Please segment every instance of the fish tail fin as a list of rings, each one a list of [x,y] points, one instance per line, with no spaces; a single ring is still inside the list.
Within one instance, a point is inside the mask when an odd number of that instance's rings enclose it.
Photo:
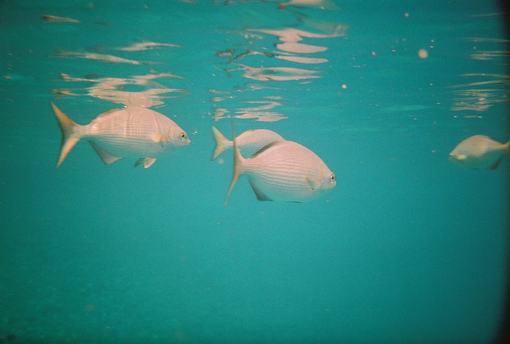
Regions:
[[[81,126],[72,121],[69,117],[64,114],[52,101],[51,103],[56,117],[62,133],[62,138],[61,149],[59,159],[57,163],[58,168],[70,151],[74,146],[80,139],[82,135],[80,133],[79,129]]]
[[[234,187],[234,186],[242,172],[242,164],[244,160],[238,149],[237,144],[235,137],[234,123],[232,122],[233,147],[234,153],[234,168],[232,180],[224,205],[226,206],[231,193]]]
[[[504,145],[505,150],[509,155],[510,153],[510,140],[505,144]]]
[[[214,160],[224,152],[227,148],[229,141],[216,127],[212,126],[213,135],[216,143],[213,153],[210,160]]]

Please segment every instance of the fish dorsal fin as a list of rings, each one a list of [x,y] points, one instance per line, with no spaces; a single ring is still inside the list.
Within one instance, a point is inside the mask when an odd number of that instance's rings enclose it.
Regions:
[[[260,149],[251,156],[251,158],[254,158],[265,151],[277,145],[281,144],[286,141],[284,140],[280,140],[282,141],[275,141],[271,143],[268,144]]]
[[[106,165],[109,165],[116,161],[117,161],[123,158],[121,157],[115,156],[110,153],[101,147],[96,143],[90,140],[89,141],[89,142],[99,156]]]
[[[149,168],[156,160],[156,158],[150,157],[145,157],[147,158],[142,158],[137,161],[134,166],[137,167],[142,166],[142,164],[145,168]]]
[[[123,109],[118,108],[115,108],[113,109],[112,109],[102,113],[95,118],[105,117],[112,114],[112,113],[116,112]]]
[[[273,200],[264,194],[255,184],[250,177],[249,181],[252,188],[256,195],[258,200],[261,201],[273,201]]]

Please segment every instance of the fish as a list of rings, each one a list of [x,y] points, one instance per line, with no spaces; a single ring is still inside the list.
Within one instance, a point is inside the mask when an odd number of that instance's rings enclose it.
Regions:
[[[280,135],[275,132],[264,129],[259,129],[255,130],[249,130],[239,135],[236,139],[239,150],[246,156],[251,157],[256,152],[268,144],[276,141],[285,140]],[[233,141],[228,140],[216,127],[212,126],[213,135],[216,143],[211,159],[214,160],[227,150],[233,146]]]
[[[52,15],[41,15],[41,16],[45,22],[58,22],[77,23],[81,23],[77,20],[72,18],[64,17],[60,17]]]
[[[282,140],[273,142],[263,147],[250,158],[246,159],[241,156],[233,129],[234,171],[231,184],[224,205],[226,206],[235,184],[241,175],[246,175],[259,201],[279,201],[303,203],[314,200],[332,189],[336,186],[336,176],[314,152],[300,144],[292,141]]]
[[[470,169],[488,169],[493,170],[497,168],[505,155],[510,153],[510,140],[505,145],[490,137],[482,135],[476,135],[470,137],[459,143],[449,155],[449,160],[452,162]]]
[[[86,138],[104,163],[108,165],[123,158],[134,157],[139,158],[134,167],[143,166],[148,169],[155,161],[158,156],[168,154],[178,147],[190,144],[190,140],[186,132],[173,121],[167,117],[155,111],[141,107],[131,107],[109,110],[99,115],[87,125],[80,125],[75,123],[51,101],[54,112],[62,133],[62,141],[60,154],[57,164],[58,168],[71,150],[82,138]]]

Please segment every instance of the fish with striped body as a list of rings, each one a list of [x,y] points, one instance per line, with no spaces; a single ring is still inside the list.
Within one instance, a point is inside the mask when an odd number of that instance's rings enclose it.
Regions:
[[[236,139],[237,145],[241,153],[245,156],[249,157],[268,144],[277,141],[284,140],[280,135],[272,131],[264,129],[259,129],[255,130],[249,130],[239,135]],[[214,160],[224,152],[233,146],[233,141],[228,140],[218,129],[212,126],[213,135],[216,143],[216,145],[212,155],[211,160]]]
[[[470,137],[459,143],[453,151],[449,155],[449,159],[450,161],[465,167],[473,169],[489,169],[493,170],[498,167],[505,154],[510,154],[510,141],[505,144],[503,144],[487,136],[481,135],[476,135]]]
[[[171,153],[176,147],[188,145],[190,141],[187,134],[173,121],[160,113],[141,107],[131,107],[120,109],[113,109],[99,115],[87,125],[79,125],[75,123],[58,108],[55,104],[51,103],[62,133],[62,143],[60,155],[57,165],[58,168],[75,144],[83,138],[87,138],[94,149],[106,165],[110,164],[123,158],[132,157],[141,158],[135,163],[135,167],[143,165],[146,169],[155,162],[157,157]]]
[[[251,185],[259,201],[274,201],[305,202],[312,201],[336,186],[336,180],[335,176],[321,159],[313,152],[307,148],[295,142],[289,141],[276,141],[265,146],[248,159],[242,157],[237,146],[236,139],[234,139],[234,172],[230,188],[225,201],[226,205],[236,182],[241,175],[247,175]]]

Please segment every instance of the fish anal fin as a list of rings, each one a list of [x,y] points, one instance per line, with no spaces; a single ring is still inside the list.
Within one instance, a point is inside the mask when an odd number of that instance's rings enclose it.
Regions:
[[[134,166],[137,167],[142,166],[142,164],[145,168],[149,168],[156,160],[156,158],[150,157],[145,157],[147,158],[142,158],[137,161]]]
[[[256,185],[252,180],[250,177],[249,181],[252,188],[256,195],[258,200],[261,201],[273,201],[273,200],[264,194]]]
[[[99,156],[106,165],[109,165],[121,159],[123,158],[119,157],[112,154],[107,151],[101,147],[96,143],[93,141],[89,140],[89,142]]]

